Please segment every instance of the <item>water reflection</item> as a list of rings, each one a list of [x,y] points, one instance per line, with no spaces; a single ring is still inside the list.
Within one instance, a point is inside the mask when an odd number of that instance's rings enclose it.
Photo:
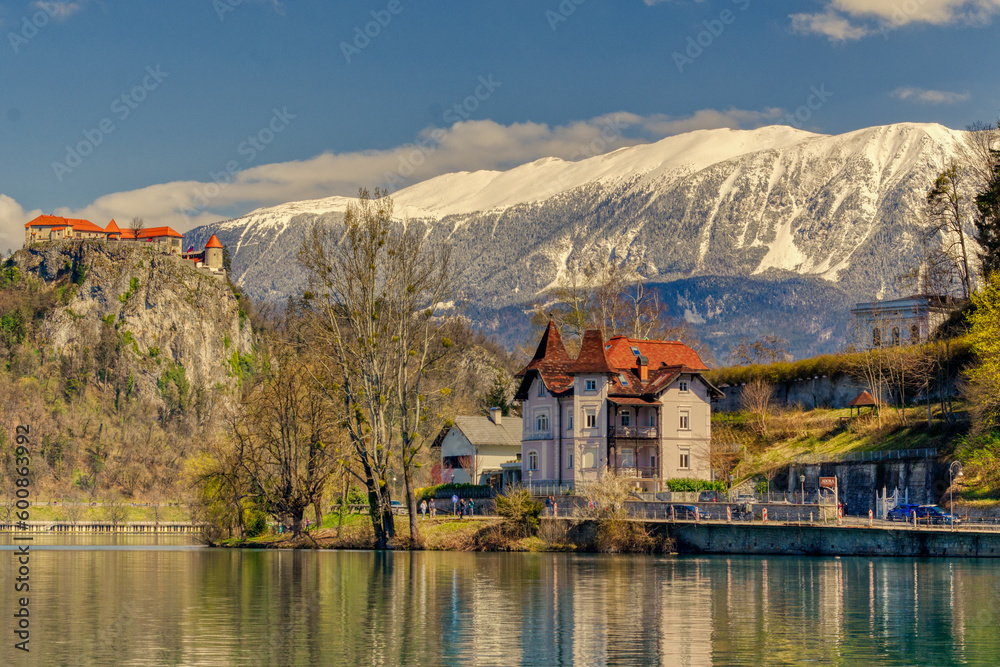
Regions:
[[[1000,651],[996,565],[993,561],[721,557],[703,558],[598,556],[594,555],[226,551],[182,547],[176,543],[118,543],[116,549],[37,549],[32,553],[31,662],[11,654],[9,641],[1,649],[5,664],[166,664],[395,665],[400,664],[537,665],[749,665],[812,662],[826,664],[994,664]],[[0,616],[12,618],[13,594],[0,595]],[[2,590],[12,591],[11,566],[2,566]]]

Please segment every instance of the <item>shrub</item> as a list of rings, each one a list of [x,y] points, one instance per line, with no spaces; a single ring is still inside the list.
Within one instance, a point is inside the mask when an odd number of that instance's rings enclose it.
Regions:
[[[423,499],[429,501],[437,496],[438,492],[445,492],[449,495],[457,495],[460,497],[469,497],[474,491],[477,495],[481,494],[484,487],[479,485],[464,483],[448,483],[415,489],[415,497],[418,505]]]
[[[497,496],[495,500],[495,507],[497,515],[503,519],[502,523],[507,535],[516,539],[533,536],[537,531],[539,524],[539,517],[543,509],[543,504],[535,501],[529,490],[523,487],[514,487]]]
[[[687,478],[667,479],[666,484],[671,492],[690,492],[713,491],[719,491],[723,492],[727,490],[726,482],[721,480],[711,481]]]

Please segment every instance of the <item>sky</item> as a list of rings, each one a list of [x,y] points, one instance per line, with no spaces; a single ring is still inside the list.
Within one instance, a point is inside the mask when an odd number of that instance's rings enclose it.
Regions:
[[[997,81],[999,0],[507,0],[503,2],[407,0],[324,2],[317,0],[122,0],[0,1],[0,250],[22,245],[24,223],[41,213],[87,218],[99,224],[142,216],[148,225],[169,224],[180,231],[286,201],[355,194],[359,187],[396,189],[447,172],[508,168],[548,156],[574,160],[696,129],[787,124],[828,135],[897,122],[936,122],[958,130],[975,121],[996,122],[1000,107]]]

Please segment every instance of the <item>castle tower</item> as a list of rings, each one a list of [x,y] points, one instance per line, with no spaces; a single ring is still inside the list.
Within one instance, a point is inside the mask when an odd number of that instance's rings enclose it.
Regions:
[[[204,252],[204,264],[210,268],[217,269],[223,269],[223,246],[216,236],[213,234],[206,245]]]

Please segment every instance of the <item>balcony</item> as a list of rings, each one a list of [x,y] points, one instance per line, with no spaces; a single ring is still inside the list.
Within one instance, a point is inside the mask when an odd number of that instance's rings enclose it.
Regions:
[[[658,472],[656,468],[652,467],[640,467],[633,466],[629,467],[618,467],[617,470],[618,475],[626,478],[641,479],[653,479],[657,477]]]
[[[553,435],[551,430],[536,431],[525,432],[522,438],[526,441],[530,441],[549,440],[553,439]]]
[[[614,429],[614,436],[622,438],[645,439],[657,439],[657,427],[651,427],[623,426],[619,426]]]

